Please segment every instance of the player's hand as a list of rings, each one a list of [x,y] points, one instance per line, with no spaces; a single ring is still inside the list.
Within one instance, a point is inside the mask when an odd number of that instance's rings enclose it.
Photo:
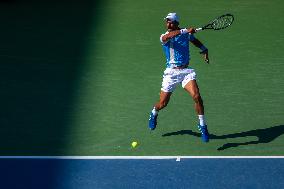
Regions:
[[[195,29],[190,27],[191,28],[187,28],[188,32],[192,34],[196,32]]]
[[[204,55],[205,62],[208,64],[209,64],[209,60],[208,49],[207,51]]]
[[[208,49],[206,49],[206,50],[199,53],[204,55],[204,59],[207,64],[209,64],[209,60]]]

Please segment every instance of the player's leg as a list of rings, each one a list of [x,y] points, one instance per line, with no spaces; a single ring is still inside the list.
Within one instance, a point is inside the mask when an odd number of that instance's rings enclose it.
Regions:
[[[156,103],[154,107],[156,111],[158,111],[166,107],[170,99],[172,93],[171,92],[167,92],[161,91],[160,94],[160,98],[158,102]]]
[[[207,128],[206,121],[205,123],[204,108],[203,101],[199,91],[198,85],[196,81],[197,80],[190,80],[184,87],[184,88],[192,97],[194,101],[195,105],[195,109],[199,119],[199,123],[198,127],[202,135],[202,139],[204,142],[208,142],[209,140],[209,134]]]
[[[160,94],[160,98],[159,100],[154,106],[151,112],[150,113],[149,123],[149,127],[152,131],[153,130],[156,128],[157,123],[158,111],[166,107],[170,99],[172,93],[180,82],[177,72],[171,69],[167,69],[164,71],[162,85]]]
[[[196,112],[199,115],[204,115],[204,110],[203,101],[201,96],[199,90],[196,80],[192,80],[188,82],[184,87],[184,88],[192,97],[194,101],[195,105],[194,104]]]
[[[153,109],[150,114],[149,123],[149,127],[152,131],[153,130],[156,128],[157,123],[158,111],[166,107],[170,99],[172,93],[171,92],[167,92],[161,91],[160,94],[160,98],[158,102],[154,105]]]

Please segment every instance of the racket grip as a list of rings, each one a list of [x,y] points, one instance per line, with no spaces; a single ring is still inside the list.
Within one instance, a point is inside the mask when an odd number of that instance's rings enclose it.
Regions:
[[[198,32],[202,30],[202,28],[197,28],[196,27],[195,32]]]

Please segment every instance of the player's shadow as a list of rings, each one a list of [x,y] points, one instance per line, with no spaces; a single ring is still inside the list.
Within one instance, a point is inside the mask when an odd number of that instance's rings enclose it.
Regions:
[[[221,151],[230,148],[253,144],[268,143],[274,140],[278,137],[284,134],[284,125],[277,125],[279,126],[274,126],[269,128],[259,129],[231,134],[221,135],[210,134],[210,139],[227,139],[234,138],[247,137],[254,136],[258,138],[257,140],[248,141],[248,142],[231,143],[227,143],[217,149],[217,150]],[[165,137],[177,135],[190,135],[198,137],[202,136],[200,134],[200,133],[192,131],[193,130],[179,130],[181,131],[172,132],[164,134],[161,136]]]

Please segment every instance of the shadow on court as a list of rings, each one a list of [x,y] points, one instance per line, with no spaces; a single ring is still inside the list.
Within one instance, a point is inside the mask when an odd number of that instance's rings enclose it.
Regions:
[[[274,126],[269,128],[252,130],[250,131],[241,132],[232,134],[223,135],[217,136],[219,135],[210,134],[210,139],[212,140],[219,139],[223,139],[238,138],[254,136],[258,138],[258,140],[248,141],[250,142],[231,143],[227,143],[217,149],[217,150],[221,151],[230,148],[253,144],[268,143],[274,140],[278,137],[284,134],[284,125],[277,125],[279,126]],[[200,133],[192,131],[193,130],[182,130],[178,131],[164,134],[161,136],[165,137],[179,135],[189,135],[199,137],[201,136]]]
[[[99,0],[83,0],[79,1],[73,0],[22,0],[14,0],[10,1],[6,0],[0,0],[0,7],[1,26],[0,35],[0,102],[1,106],[0,119],[0,155],[60,155],[64,153],[69,141],[72,137],[71,128],[72,119],[75,107],[74,104],[78,95],[78,84],[82,76],[82,71],[84,67],[85,55],[86,48],[89,44],[89,36],[95,24],[99,24],[103,10]]]

